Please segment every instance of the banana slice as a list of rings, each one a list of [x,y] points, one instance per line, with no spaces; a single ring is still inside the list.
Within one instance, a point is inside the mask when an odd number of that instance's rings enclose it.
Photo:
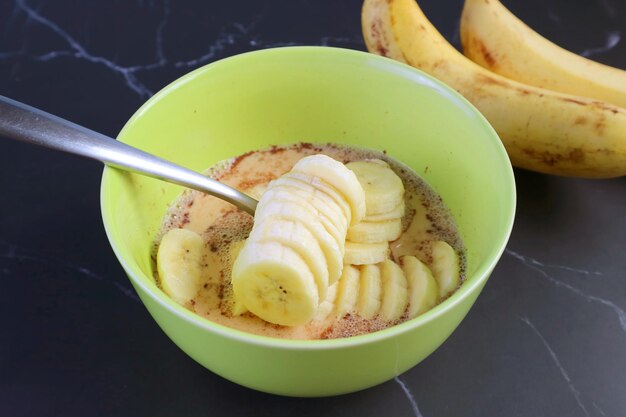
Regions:
[[[319,297],[322,300],[326,298],[328,287],[329,274],[325,257],[321,248],[314,236],[306,226],[300,222],[276,218],[271,217],[263,217],[261,221],[254,226],[249,238],[259,243],[268,242],[276,242],[293,250],[303,259],[313,274],[318,289]]]
[[[391,220],[400,219],[404,216],[405,212],[405,204],[404,200],[393,209],[387,212],[374,215],[366,215],[362,222],[374,222],[387,221]]]
[[[351,170],[347,169],[345,165],[325,155],[318,154],[306,157],[298,161],[292,168],[292,172],[315,176],[320,178],[339,191],[348,202],[351,209],[351,223],[354,224],[362,220],[365,215],[366,210],[365,195],[363,189],[356,176]]]
[[[363,265],[380,263],[381,262],[388,258],[389,252],[389,242],[369,243],[358,243],[346,241],[344,258],[343,259],[345,264],[356,265]]]
[[[402,225],[400,219],[399,219],[380,222],[369,222],[363,221],[352,226],[348,230],[347,235],[347,239],[352,242],[359,243],[370,243],[392,241],[397,239],[402,234]]]
[[[160,243],[157,254],[157,270],[162,288],[167,295],[176,302],[182,305],[189,303],[197,293],[202,272],[202,261],[204,254],[204,243],[201,236],[194,232],[186,229],[172,229],[165,234]]]
[[[404,186],[402,181],[388,165],[382,161],[377,160],[377,162],[365,161],[350,162],[345,166],[355,173],[365,193],[366,209],[366,216],[374,215],[391,211],[395,208],[403,201],[404,195]]]
[[[336,282],[341,274],[343,266],[343,256],[344,250],[338,244],[336,240],[331,236],[318,219],[308,213],[306,209],[303,209],[301,204],[292,202],[276,201],[269,199],[264,199],[258,204],[255,216],[260,219],[266,216],[272,218],[283,219],[301,223],[305,225],[314,236],[323,252],[326,260],[329,274],[329,284]]]
[[[321,302],[315,315],[312,321],[316,321],[320,322],[326,320],[326,319],[334,309],[338,286],[338,283],[335,283],[328,288],[327,296],[325,300]]]
[[[276,242],[265,242],[261,243],[248,240],[233,265],[232,282],[235,297],[241,300],[248,310],[267,322],[288,326],[303,325],[312,319],[319,305],[319,296],[314,277],[306,263],[295,251]]]
[[[286,201],[295,202],[301,204],[304,210],[308,211],[310,215],[319,220],[324,227],[335,239],[341,248],[344,246],[345,238],[347,230],[347,225],[340,221],[337,221],[341,215],[338,208],[336,212],[330,208],[325,206],[323,202],[313,194],[312,186],[310,192],[296,188],[288,186],[282,183],[273,184],[271,189],[267,191],[268,194],[267,199],[271,201]]]
[[[346,198],[333,187],[319,177],[295,172],[289,172],[278,179],[290,185],[306,190],[308,185],[314,187],[319,194],[320,192],[320,198],[330,205],[335,205],[340,208],[343,214],[340,218],[343,221],[347,221],[348,226],[351,222],[351,217],[352,215],[350,206]]]
[[[335,304],[335,314],[337,318],[343,318],[346,314],[354,312],[359,294],[359,271],[355,266],[345,265],[341,278],[339,279],[336,299]]]
[[[360,276],[359,295],[357,305],[357,311],[360,316],[366,319],[371,319],[379,312],[382,301],[382,285],[380,268],[376,265],[365,265],[360,268]]]
[[[398,320],[404,313],[407,307],[408,301],[407,281],[401,268],[394,262],[388,259],[380,265],[383,297],[380,311],[380,315],[384,320],[393,321]]]
[[[433,261],[431,268],[434,277],[438,285],[439,291],[439,297],[445,297],[455,290],[456,290],[460,283],[460,270],[459,259],[455,251],[450,245],[443,241],[436,241],[432,247],[432,255]]]
[[[400,260],[406,278],[408,283],[409,303],[408,317],[413,318],[427,311],[436,305],[438,294],[438,289],[437,284],[429,268],[417,258],[413,256],[403,256]]]

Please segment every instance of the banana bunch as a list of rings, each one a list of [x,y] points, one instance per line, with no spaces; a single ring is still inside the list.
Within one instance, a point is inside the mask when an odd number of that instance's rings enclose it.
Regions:
[[[479,64],[459,53],[436,29],[428,20],[414,0],[364,0],[362,12],[362,31],[369,51],[403,62],[427,72],[458,91],[477,107],[497,131],[514,165],[526,169],[552,174],[592,178],[606,178],[626,175],[626,108],[626,77],[625,72],[597,64],[565,51],[535,33],[509,13],[495,0],[467,0],[462,19],[462,41],[465,52]]]
[[[626,108],[626,71],[618,69],[592,61],[570,52],[554,44],[530,28],[508,10],[497,0],[466,0],[462,14],[460,31],[464,54],[478,64],[494,72],[514,80],[563,93],[596,99]]]
[[[315,316],[321,303],[328,299],[330,289],[341,277],[347,275],[343,263],[346,236],[349,225],[359,223],[366,213],[364,191],[355,174],[343,164],[325,155],[312,155],[302,159],[295,164],[290,172],[271,182],[262,196],[256,209],[254,226],[250,234],[233,265],[231,280],[235,298],[250,311],[267,322],[289,326],[305,324]]]

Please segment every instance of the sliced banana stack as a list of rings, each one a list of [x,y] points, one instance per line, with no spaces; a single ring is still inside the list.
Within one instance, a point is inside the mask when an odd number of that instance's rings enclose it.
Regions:
[[[389,242],[397,239],[402,233],[402,219],[405,210],[404,197],[404,186],[402,181],[389,166],[386,162],[376,159],[347,163],[348,168],[354,172],[364,191],[366,207],[365,217],[359,222],[353,222],[348,229],[344,258],[344,264],[361,265],[367,265],[383,262],[389,256]]]
[[[414,256],[402,256],[400,266],[390,259],[389,242],[400,237],[405,209],[403,183],[386,162],[379,160],[358,161],[345,165],[325,155],[314,155],[302,159],[294,165],[292,171],[271,182],[263,193],[257,206],[254,225],[248,239],[232,246],[231,257],[235,259],[232,270],[233,303],[232,311],[235,316],[249,311],[268,322],[288,326],[302,325],[309,322],[341,319],[348,314],[355,314],[365,319],[379,318],[386,321],[397,321],[406,314],[410,319],[428,310],[456,289],[460,282],[459,257],[450,245],[442,241],[433,242],[431,269]],[[162,288],[174,301],[186,306],[196,295],[200,285],[206,247],[201,236],[187,229],[173,229],[163,236],[157,255],[157,266]]]
[[[341,295],[350,278],[338,283],[336,298],[328,289],[342,276],[352,276],[350,267],[343,268],[346,235],[350,224],[360,223],[366,212],[365,195],[357,176],[343,164],[325,155],[313,155],[302,159],[295,164],[291,172],[270,183],[260,200],[256,210],[254,225],[249,237],[234,263],[231,279],[235,296],[249,311],[268,322],[288,326],[300,325],[328,314],[329,306],[346,305]]]

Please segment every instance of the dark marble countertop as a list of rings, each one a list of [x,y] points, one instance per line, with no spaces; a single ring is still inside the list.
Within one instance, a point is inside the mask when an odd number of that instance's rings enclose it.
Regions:
[[[394,380],[362,392],[325,399],[282,398],[245,389],[211,373],[183,354],[161,331],[138,300],[106,240],[99,209],[100,163],[0,139],[0,188],[3,194],[0,210],[0,416],[112,416],[279,415],[516,416],[626,416],[626,179],[586,180],[554,177],[517,170],[518,206],[515,226],[508,247],[477,303],[455,333],[428,359]],[[0,94],[22,101],[114,137],[129,117],[152,94],[186,72],[219,59],[247,51],[285,45],[326,45],[365,50],[360,31],[360,0],[200,1],[137,0],[133,1],[0,0]],[[626,70],[626,4],[619,0],[567,1],[509,0],[504,3],[535,29],[564,47]],[[425,12],[448,39],[457,44],[461,0],[421,0]]]

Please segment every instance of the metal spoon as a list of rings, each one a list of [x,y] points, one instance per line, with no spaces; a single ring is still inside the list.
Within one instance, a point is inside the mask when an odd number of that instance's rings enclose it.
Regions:
[[[253,215],[258,202],[240,191],[190,170],[73,123],[40,110],[0,95],[0,136],[83,156],[98,160],[109,166],[145,175],[207,193],[224,200]]]

